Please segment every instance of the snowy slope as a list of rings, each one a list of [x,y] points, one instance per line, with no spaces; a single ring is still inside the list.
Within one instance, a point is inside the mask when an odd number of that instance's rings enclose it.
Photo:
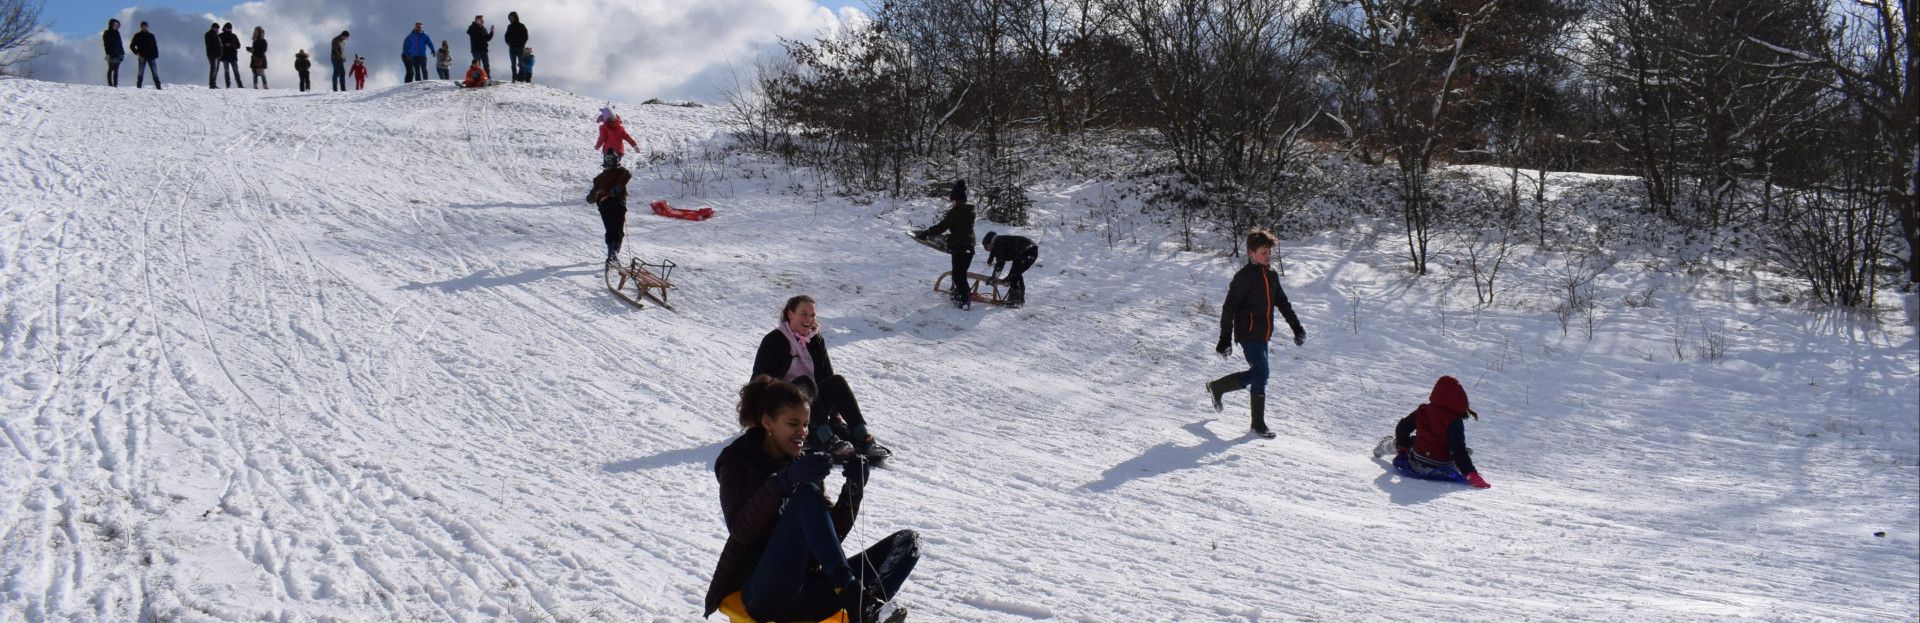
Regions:
[[[952,310],[926,289],[947,262],[899,233],[936,217],[932,200],[857,202],[815,191],[811,178],[747,156],[695,161],[716,178],[702,197],[681,197],[689,169],[666,162],[636,172],[628,251],[678,261],[677,313],[627,308],[601,287],[598,216],[580,200],[597,165],[590,119],[601,102],[527,84],[466,93],[438,83],[333,95],[172,87],[164,93],[0,79],[0,620],[692,621],[724,537],[710,461],[733,434],[731,399],[785,296],[816,295],[834,356],[896,460],[876,475],[851,545],[911,527],[925,538],[925,557],[901,598],[921,621],[1378,620],[1421,614],[1433,620],[1917,620],[1920,592],[1920,356],[1912,326],[1756,301],[1765,287],[1742,275],[1671,275],[1626,264],[1602,277],[1604,318],[1564,336],[1551,311],[1552,256],[1517,262],[1508,305],[1472,312],[1472,287],[1445,275],[1407,280],[1392,235],[1283,242],[1288,289],[1310,332],[1306,347],[1275,346],[1274,442],[1245,436],[1244,393],[1220,416],[1205,408],[1200,383],[1238,367],[1211,354],[1218,300],[1237,261],[1159,243],[1107,245],[1080,207],[1107,188],[1064,180],[1036,192],[1042,256],[1025,310]],[[1398,480],[1366,453],[1443,373],[1461,377],[1483,419],[1468,430],[1491,491]],[[644,151],[667,155],[724,130],[716,109],[621,106]],[[669,221],[644,212],[650,198],[719,211],[708,223]],[[1707,333],[1725,342],[1717,362],[1695,355]],[[1656,285],[1649,306],[1619,303]]]

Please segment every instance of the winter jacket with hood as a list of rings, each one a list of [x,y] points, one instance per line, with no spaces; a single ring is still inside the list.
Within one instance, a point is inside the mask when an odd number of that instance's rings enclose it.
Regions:
[[[590,203],[603,208],[624,208],[628,194],[627,186],[632,176],[628,169],[616,166],[608,168],[594,178],[593,185],[586,199]]]
[[[991,244],[988,248],[989,252],[987,262],[996,273],[1008,262],[1018,261],[1027,254],[1037,252],[1037,245],[1030,239],[1023,236],[1001,234],[994,235]]]
[[[520,22],[513,22],[508,25],[507,30],[504,36],[504,42],[511,48],[524,48],[528,40],[528,31],[524,24]]]
[[[218,28],[210,28],[203,36],[206,58],[211,61],[218,61],[222,55],[222,43],[220,33]]]
[[[294,63],[294,67],[296,71],[304,74],[309,71],[311,67],[310,55],[304,51],[301,51],[296,54],[296,59]]]
[[[1465,442],[1464,421],[1469,415],[1469,401],[1464,389],[1454,377],[1444,376],[1436,381],[1427,403],[1423,404],[1408,416],[1414,420],[1413,452],[1428,460],[1441,463],[1454,462],[1463,474],[1475,471],[1467,460],[1468,454]]]
[[[253,45],[247,48],[251,56],[249,66],[250,68],[259,69],[263,69],[269,67],[267,59],[268,43],[265,38],[253,39]]]
[[[158,57],[157,42],[153,34],[148,31],[134,33],[128,49],[141,59],[153,59]]]
[[[718,480],[723,514],[729,533],[704,601],[706,615],[711,615],[727,595],[740,590],[755,568],[779,519],[785,500],[795,492],[782,490],[776,484],[775,475],[792,461],[769,456],[763,446],[767,432],[763,427],[752,427],[724,449],[715,462],[715,473]],[[848,486],[844,486],[830,511],[837,538],[843,541],[852,529],[858,514],[859,496]]]
[[[470,50],[478,56],[487,52],[490,42],[493,37],[493,33],[476,22],[471,24],[466,33],[470,39]]]
[[[1304,331],[1281,285],[1277,273],[1265,265],[1248,262],[1235,275],[1230,284],[1220,320],[1220,336],[1223,341],[1230,338],[1237,343],[1265,343],[1270,341],[1274,332],[1273,311],[1278,308],[1295,336],[1304,336]]]
[[[120,58],[125,56],[125,52],[121,35],[117,29],[110,28],[103,31],[103,43],[105,55],[109,58]]]
[[[970,253],[974,242],[973,229],[975,217],[975,207],[971,204],[962,202],[949,209],[938,223],[921,233],[921,237],[929,239],[942,233],[947,233],[946,246],[949,253]]]

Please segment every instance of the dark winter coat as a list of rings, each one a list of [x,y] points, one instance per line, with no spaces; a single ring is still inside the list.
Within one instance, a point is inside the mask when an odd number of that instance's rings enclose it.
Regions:
[[[203,36],[206,58],[211,61],[218,61],[222,54],[222,46],[220,33],[216,27],[206,32]]]
[[[778,379],[784,379],[796,356],[787,337],[777,327],[765,336],[757,349],[750,377],[763,374]],[[832,365],[829,359],[823,336],[817,332],[808,343],[807,350],[812,358],[816,386],[821,382],[834,376]]]
[[[946,247],[950,253],[970,252],[974,243],[973,230],[975,215],[974,205],[961,203],[947,210],[941,221],[920,234],[922,238],[930,239],[942,233],[947,233]]]
[[[296,55],[294,67],[298,73],[305,74],[310,70],[311,64],[308,53],[302,52]]]
[[[477,23],[472,23],[466,32],[470,41],[470,50],[477,55],[485,53],[488,49],[489,43],[493,37],[493,33]]]
[[[1220,334],[1222,341],[1230,338],[1237,343],[1266,343],[1272,339],[1274,326],[1273,311],[1278,308],[1295,336],[1304,336],[1304,331],[1281,285],[1277,273],[1267,266],[1249,262],[1232,278],[1220,320]]]
[[[108,29],[103,32],[102,38],[105,54],[108,58],[120,58],[125,56],[122,37],[117,29]]]
[[[630,171],[623,167],[614,167],[605,170],[594,178],[592,188],[587,196],[587,201],[603,208],[624,208],[628,193],[627,186],[632,177]]]
[[[129,45],[129,50],[142,59],[154,59],[158,57],[157,42],[152,32],[142,31],[134,34]]]
[[[749,429],[722,451],[715,463],[723,514],[729,534],[704,600],[706,615],[711,615],[727,595],[739,590],[754,570],[778,521],[780,512],[791,491],[779,490],[773,477],[791,461],[770,457],[764,449],[765,429],[757,426]],[[844,540],[851,531],[858,513],[858,497],[844,486],[831,512],[838,539]]]
[[[266,39],[262,38],[253,40],[253,45],[247,48],[251,56],[249,66],[250,68],[263,69],[268,67],[267,55],[268,43]]]
[[[991,245],[988,249],[989,253],[987,260],[987,264],[993,267],[993,272],[999,272],[1006,263],[1020,260],[1030,253],[1037,255],[1037,245],[1030,239],[1022,236],[1012,235],[995,235]]]
[[[242,47],[239,37],[235,33],[229,32],[223,32],[220,37],[222,44],[221,60],[227,62],[237,62],[238,58],[238,53]]]
[[[331,60],[337,63],[346,62],[346,57],[344,47],[346,39],[344,35],[338,35],[331,40],[330,49]]]
[[[523,23],[515,22],[508,26],[504,39],[505,43],[512,48],[524,48],[528,40],[528,32]]]

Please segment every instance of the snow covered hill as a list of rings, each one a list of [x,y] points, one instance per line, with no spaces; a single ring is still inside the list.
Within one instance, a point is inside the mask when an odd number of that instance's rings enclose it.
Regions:
[[[732,399],[786,296],[814,294],[834,356],[896,460],[875,473],[854,545],[909,527],[925,538],[924,558],[900,599],[919,621],[1817,620],[1915,621],[1920,608],[1920,355],[1912,326],[1755,300],[1764,286],[1743,275],[1676,275],[1623,264],[1601,277],[1603,308],[1591,338],[1547,312],[1555,266],[1547,254],[1515,264],[1510,304],[1476,312],[1458,280],[1405,278],[1392,236],[1283,241],[1288,290],[1310,333],[1305,347],[1275,346],[1271,442],[1246,436],[1244,393],[1221,415],[1204,406],[1201,383],[1240,366],[1211,354],[1219,299],[1238,260],[1107,239],[1079,226],[1100,185],[1064,180],[1038,189],[1034,237],[1044,245],[1025,309],[951,309],[927,289],[947,262],[900,233],[935,218],[934,201],[853,200],[816,192],[809,177],[753,157],[708,153],[724,124],[717,109],[619,106],[655,165],[636,170],[628,252],[678,261],[677,313],[626,307],[601,286],[599,220],[582,198],[599,159],[590,148],[597,101],[529,84],[464,92],[436,82],[343,94],[173,88],[161,92],[0,79],[0,621],[694,621],[724,535],[710,462],[733,434]],[[1367,453],[1442,373],[1460,377],[1484,419],[1468,427],[1489,491],[1398,479]],[[706,223],[661,219],[642,207],[653,198],[719,211]]]

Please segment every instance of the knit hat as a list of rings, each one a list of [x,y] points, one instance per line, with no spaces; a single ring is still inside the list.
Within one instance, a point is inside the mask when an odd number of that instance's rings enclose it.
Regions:
[[[601,123],[604,123],[613,117],[610,105],[600,109],[597,121]]]
[[[997,233],[989,231],[982,237],[982,244],[983,248],[990,248]]]
[[[950,193],[949,198],[960,203],[966,203],[968,199],[967,194],[966,184],[965,180],[959,180],[954,185]]]
[[[1462,417],[1472,416],[1477,420],[1477,414],[1470,409],[1468,398],[1461,384],[1453,376],[1442,376],[1436,382],[1430,394],[1428,403],[1447,410]]]

